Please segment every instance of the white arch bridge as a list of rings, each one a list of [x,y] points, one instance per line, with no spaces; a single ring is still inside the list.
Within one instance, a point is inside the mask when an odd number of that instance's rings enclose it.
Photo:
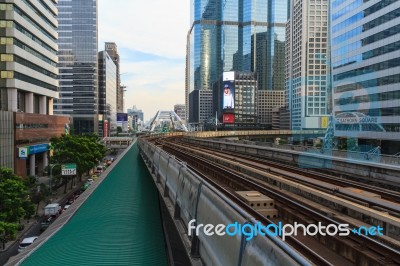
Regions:
[[[180,117],[173,111],[158,111],[154,118],[147,124],[146,125],[143,131],[155,132],[162,132],[166,130],[168,127],[168,132],[171,131],[176,131],[187,132],[188,130],[186,126]]]

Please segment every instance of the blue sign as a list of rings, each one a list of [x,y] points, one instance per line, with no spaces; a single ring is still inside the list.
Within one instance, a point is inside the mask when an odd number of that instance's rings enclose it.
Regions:
[[[127,122],[128,120],[128,114],[126,113],[117,113],[117,122]]]
[[[45,152],[49,150],[49,144],[38,144],[40,145],[29,146],[29,154],[33,154]]]

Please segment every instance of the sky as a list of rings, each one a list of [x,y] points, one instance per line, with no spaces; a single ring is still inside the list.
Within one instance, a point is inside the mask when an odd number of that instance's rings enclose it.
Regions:
[[[185,104],[185,72],[186,38],[190,25],[190,0],[175,0],[171,1],[159,0],[144,1],[140,0],[98,0],[98,23],[99,51],[104,50],[104,42],[113,42],[117,44],[120,57],[120,63],[121,83],[126,86],[125,99],[125,110],[135,105],[144,112],[144,121],[152,119],[158,110],[173,110],[174,104]]]

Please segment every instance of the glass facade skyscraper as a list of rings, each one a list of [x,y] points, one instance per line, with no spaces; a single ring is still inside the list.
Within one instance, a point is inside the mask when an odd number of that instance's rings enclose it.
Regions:
[[[77,134],[98,132],[98,86],[97,82],[98,62],[97,58],[98,50],[97,46],[98,41],[97,10],[97,0],[59,0],[57,5],[58,9],[58,21],[59,25],[58,30],[58,45],[59,49],[58,53],[59,61],[58,65],[59,71],[59,100],[55,101],[54,106],[54,113],[70,115],[72,119],[74,133]]]
[[[399,150],[400,118],[400,1],[392,0],[371,1],[351,0],[336,0],[331,2],[332,38],[332,63],[333,85],[333,112],[336,117],[351,116],[357,119],[358,125],[345,124],[337,125],[335,135],[343,137],[350,137],[362,139],[375,139],[386,140],[389,144],[383,152],[390,154],[389,150],[396,146]],[[369,116],[366,123],[364,116]],[[371,122],[379,126],[372,126]]]
[[[258,79],[258,88],[262,90],[284,90],[284,66],[285,24],[287,20],[287,1],[269,0],[237,0],[233,1],[211,0],[192,0],[191,7],[191,27],[188,53],[189,71],[188,93],[194,90],[211,90],[214,82],[217,82],[224,71],[235,71],[256,72]]]
[[[99,108],[99,136],[106,137],[113,133],[116,133],[117,129],[116,119],[117,107],[117,68],[115,63],[107,51],[100,51],[99,54]],[[107,132],[107,136],[105,135]]]

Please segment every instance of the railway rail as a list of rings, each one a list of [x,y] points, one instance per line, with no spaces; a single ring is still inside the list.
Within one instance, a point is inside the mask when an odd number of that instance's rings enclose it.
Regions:
[[[222,157],[233,160],[257,169],[282,176],[293,181],[305,183],[311,186],[327,190],[357,199],[366,203],[370,206],[375,206],[391,212],[392,215],[399,217],[400,215],[400,192],[392,191],[386,189],[380,188],[350,180],[312,171],[294,167],[289,165],[265,160],[254,156],[233,153],[229,151],[222,151],[215,150],[211,153],[208,147],[207,149],[197,147],[196,149],[201,150],[210,154],[214,154],[222,158]],[[363,196],[357,193],[352,193],[342,189],[348,187],[355,188],[375,194],[379,195],[383,199]],[[179,145],[183,145],[189,148],[193,148],[193,146],[181,141],[174,139],[172,143]],[[321,185],[320,181],[322,181],[338,187],[325,186]],[[163,142],[163,144],[167,144],[170,142]]]

